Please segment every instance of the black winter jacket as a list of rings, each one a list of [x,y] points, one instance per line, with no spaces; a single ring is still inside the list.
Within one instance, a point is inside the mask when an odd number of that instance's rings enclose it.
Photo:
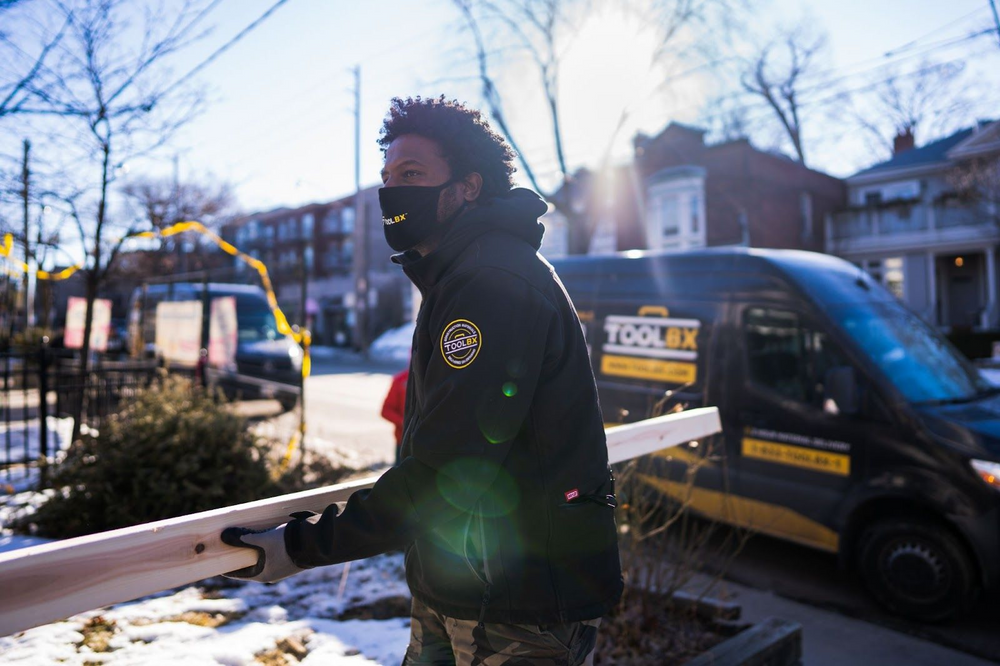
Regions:
[[[406,575],[412,594],[437,612],[459,619],[507,623],[553,623],[595,618],[604,615],[619,599],[622,588],[614,515],[614,492],[597,392],[582,329],[572,303],[550,265],[537,254],[543,230],[537,219],[547,208],[533,192],[519,188],[461,214],[438,248],[422,258],[412,252],[393,257],[424,295],[413,342],[400,464],[386,472],[371,489],[354,493],[339,516],[332,505],[317,522],[293,521],[286,531],[286,546],[295,564],[307,567],[338,563],[405,547]]]

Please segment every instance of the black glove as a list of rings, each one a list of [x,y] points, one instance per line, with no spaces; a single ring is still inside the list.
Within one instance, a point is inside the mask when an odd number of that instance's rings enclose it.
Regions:
[[[255,565],[226,573],[225,577],[269,583],[278,582],[305,569],[294,564],[287,552],[284,539],[284,534],[287,523],[265,530],[256,530],[240,527],[232,527],[224,529],[221,534],[221,540],[229,546],[251,548],[258,551],[258,560]]]

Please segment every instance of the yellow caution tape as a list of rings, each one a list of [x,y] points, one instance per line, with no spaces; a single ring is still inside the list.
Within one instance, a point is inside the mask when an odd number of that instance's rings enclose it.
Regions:
[[[26,273],[31,270],[27,263],[16,259],[11,256],[13,248],[13,238],[12,234],[8,233],[4,237],[4,241],[2,246],[0,246],[0,257],[4,258],[14,266],[16,270],[22,273]],[[66,279],[82,268],[80,265],[74,265],[54,274],[40,269],[35,272],[37,278],[43,280],[57,281]],[[10,275],[10,271],[6,271]]]
[[[224,252],[241,260],[256,270],[259,276],[280,333],[291,336],[297,344],[301,344],[303,351],[302,372],[303,386],[311,371],[311,333],[304,327],[297,330],[290,325],[285,315],[279,306],[265,264],[259,260],[242,252],[197,221],[182,221],[162,229],[130,234],[124,238],[165,238],[189,231],[195,231],[210,239]],[[30,267],[25,263],[10,257],[13,250],[13,235],[7,232],[0,247],[0,256],[6,259],[22,272],[30,272]],[[73,265],[54,274],[40,269],[35,272],[38,279],[55,281],[67,279],[83,267],[79,265]],[[300,440],[305,434],[304,419],[300,431],[295,434],[289,444],[282,462],[281,472],[285,468]]]

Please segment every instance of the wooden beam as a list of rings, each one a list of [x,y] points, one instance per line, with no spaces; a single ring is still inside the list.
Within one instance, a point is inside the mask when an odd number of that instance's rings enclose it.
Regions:
[[[222,530],[228,526],[269,527],[284,523],[294,511],[321,511],[331,503],[345,501],[356,491],[373,486],[376,476],[346,483],[31,547],[0,554],[0,635],[7,635],[89,610],[127,601],[255,564],[255,551],[227,546],[218,538]],[[720,432],[721,428],[717,408],[696,409],[607,429],[609,460],[614,463]]]

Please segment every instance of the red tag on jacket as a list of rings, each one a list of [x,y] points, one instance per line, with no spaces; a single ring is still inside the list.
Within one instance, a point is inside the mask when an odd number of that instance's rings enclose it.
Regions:
[[[572,489],[572,490],[565,492],[565,498],[567,502],[569,502],[579,497],[579,493],[578,489]]]

